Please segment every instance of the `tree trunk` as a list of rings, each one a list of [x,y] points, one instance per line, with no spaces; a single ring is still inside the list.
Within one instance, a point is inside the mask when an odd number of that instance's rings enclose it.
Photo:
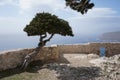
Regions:
[[[40,35],[40,40],[38,41],[40,41],[37,48],[32,52],[29,54],[25,56],[24,61],[21,67],[21,69],[24,69],[25,70],[32,59],[34,59],[36,56],[40,51],[46,44],[49,40],[50,42],[50,40],[54,35],[55,34],[51,34],[51,35],[48,39],[44,40],[42,40],[46,37],[47,37],[46,33],[44,36]]]
[[[21,69],[24,69],[25,70],[30,62],[31,62],[31,60],[35,58],[35,57],[40,51],[43,47],[41,46],[42,47],[37,47],[34,51],[29,54],[25,56],[24,61],[21,67]]]

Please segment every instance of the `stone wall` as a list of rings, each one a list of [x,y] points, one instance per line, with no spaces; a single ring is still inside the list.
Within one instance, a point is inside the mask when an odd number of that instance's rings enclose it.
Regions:
[[[89,53],[94,53],[99,54],[100,52],[99,53],[100,49],[99,51],[100,47],[105,47],[106,49],[106,56],[112,56],[116,54],[120,54],[120,43],[90,43],[90,49]]]
[[[77,53],[79,54],[82,53],[90,54],[88,53],[99,54],[100,52],[100,47],[105,47],[106,49],[106,56],[112,56],[116,54],[120,54],[120,43],[89,43],[85,44],[78,44],[74,45],[76,44],[72,45],[60,45],[49,47],[44,47],[42,51],[39,53],[40,54],[36,56],[34,60],[50,61],[53,60],[53,61],[61,59],[60,57],[63,57],[63,54],[70,53],[72,54]],[[16,50],[10,51],[0,52],[0,71],[2,70],[11,69],[9,68],[14,68],[22,64],[23,61],[25,56],[34,50],[35,49],[18,49],[20,50]]]
[[[99,56],[100,52],[100,48],[103,47],[106,49],[106,53],[105,51],[107,57],[108,56],[112,56],[116,54],[120,54],[120,43],[86,43],[88,44],[83,44],[69,45],[58,45],[59,54],[60,53],[85,53],[90,54],[88,53],[98,54]]]
[[[89,53],[89,47],[90,49],[89,44],[77,44],[71,45],[73,44],[69,45],[59,45],[57,46],[60,53]]]
[[[2,52],[0,54],[0,71],[3,70],[14,68],[21,65],[24,60],[24,57],[28,54],[34,50],[35,49],[20,49],[18,50],[14,50]],[[45,47],[35,58],[34,60],[40,60],[44,61],[57,60],[58,58],[57,48],[53,47]]]

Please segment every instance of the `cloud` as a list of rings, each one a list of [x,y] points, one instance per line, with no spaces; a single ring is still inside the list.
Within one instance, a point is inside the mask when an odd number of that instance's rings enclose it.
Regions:
[[[2,5],[7,4],[11,2],[10,0],[0,0],[0,5]]]
[[[50,10],[48,9],[53,10],[55,10],[61,8],[65,7],[64,6],[64,1],[60,0],[19,0],[19,5],[22,10],[27,11],[25,10],[29,11],[27,10],[33,10],[34,12],[34,10],[39,8],[39,10],[48,11]]]
[[[117,12],[110,8],[95,8],[91,10],[86,14],[84,15],[77,14],[79,13],[74,13],[75,16],[70,17],[67,19],[72,27],[74,32],[74,33],[89,34],[89,35],[98,34],[111,31],[115,31],[120,30],[120,25],[119,27],[120,20],[120,16],[115,15],[117,14]]]
[[[66,7],[65,5],[65,1],[63,0],[0,0],[0,4],[4,5],[7,4],[13,5],[13,3],[17,5],[19,10],[22,15],[20,13],[19,17],[13,18],[15,19],[12,19],[16,24],[15,25],[13,24],[9,21],[8,20],[11,20],[7,18],[6,19],[6,20],[2,20],[1,19],[0,25],[8,26],[10,25],[13,26],[17,26],[17,24],[23,26],[21,25],[25,24],[24,25],[28,23],[28,21],[30,21],[34,16],[37,12],[41,12],[45,11],[46,12],[50,12],[58,16],[59,17],[68,21],[73,29],[74,33],[82,33],[93,34],[102,32],[107,31],[114,30],[118,30],[116,29],[120,30],[120,26],[119,25],[120,21],[120,17],[116,15],[118,14],[117,11],[114,10],[110,8],[94,8],[91,10],[89,10],[87,14],[83,15],[80,14],[82,13],[80,13],[69,8],[70,7],[64,8]],[[24,20],[26,17],[30,17],[25,20],[28,20],[24,22],[23,18]],[[3,22],[6,22],[7,21],[7,23],[9,23],[10,24],[8,25],[4,23],[3,25]],[[20,17],[23,16],[22,19]],[[18,20],[19,18],[22,20]],[[17,23],[16,21],[17,19],[18,21]],[[19,23],[20,22],[22,23]]]
[[[23,29],[29,21],[30,20],[26,18],[28,17],[23,16],[25,17],[0,17],[0,34],[12,34],[10,33],[14,34],[23,33]]]
[[[85,15],[88,17],[90,16],[95,17],[102,17],[111,16],[117,13],[117,12],[110,8],[94,8],[91,10],[89,10],[88,14]]]
[[[17,6],[18,5],[18,1],[16,0],[0,0],[0,6],[6,5],[10,4],[8,5],[13,5]]]
[[[69,10],[66,12],[68,12],[73,15],[75,16],[73,16],[68,18],[73,19],[86,18],[97,17],[95,18],[104,17],[111,17],[116,16],[117,13],[118,12],[110,8],[94,8],[90,10],[89,10],[87,14],[82,15],[78,12],[73,11],[75,12]],[[71,12],[73,13],[70,13]]]

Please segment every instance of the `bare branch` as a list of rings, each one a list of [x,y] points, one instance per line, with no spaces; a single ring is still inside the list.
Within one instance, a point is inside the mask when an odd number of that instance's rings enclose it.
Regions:
[[[48,39],[44,40],[44,44],[46,44],[49,40],[50,42],[50,40],[54,35],[55,34],[51,34],[51,35]]]
[[[44,41],[48,42],[46,41],[50,41],[50,40],[54,35],[55,34],[51,34],[51,35],[48,39],[44,40]]]

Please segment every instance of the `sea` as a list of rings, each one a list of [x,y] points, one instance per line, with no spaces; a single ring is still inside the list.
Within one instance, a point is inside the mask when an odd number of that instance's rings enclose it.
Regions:
[[[37,47],[37,45],[39,41],[39,36],[31,36],[29,37],[25,34],[0,34],[0,51],[11,50],[16,49],[29,48],[33,48]],[[76,35],[73,37],[69,37],[57,35],[56,35],[50,40],[51,41],[47,43],[46,46],[56,45],[71,44],[82,44],[90,42],[99,42],[99,39],[97,37],[93,37],[89,36],[91,37],[88,36]]]

